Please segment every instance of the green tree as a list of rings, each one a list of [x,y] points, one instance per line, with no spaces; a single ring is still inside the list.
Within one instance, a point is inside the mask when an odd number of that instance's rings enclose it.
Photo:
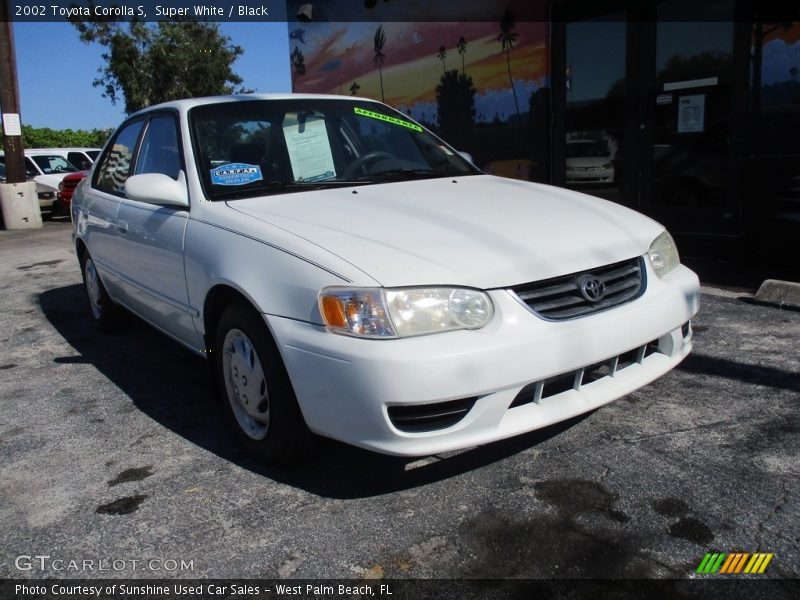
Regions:
[[[295,47],[290,56],[291,64],[294,69],[296,75],[301,76],[305,75],[306,70],[304,56],[302,52],[298,47]]]
[[[472,78],[454,69],[445,72],[436,88],[437,109],[439,117],[439,132],[442,137],[451,144],[460,149],[466,148],[470,141],[471,132],[475,121],[475,96],[476,92]]]
[[[500,27],[501,31],[497,38],[506,54],[507,60],[508,75],[513,95],[518,121],[520,117],[519,105],[510,66],[510,52],[517,40],[518,34],[513,31],[515,28],[515,18],[513,12],[507,9],[501,22]]]
[[[374,37],[374,64],[379,68],[379,72],[381,92],[381,97],[382,101],[385,101],[382,77],[382,66],[386,57],[383,51],[384,46],[386,42],[386,36],[382,26],[379,26]]]
[[[462,35],[458,41],[457,46],[457,50],[462,59],[462,74],[466,73],[465,72],[465,58],[467,47],[467,43],[464,37]]]
[[[221,34],[217,24],[188,20],[177,22],[159,22],[155,25],[136,21],[129,23],[100,20],[90,21],[76,21],[72,23],[79,30],[81,40],[86,43],[97,43],[106,49],[102,55],[105,65],[98,69],[100,76],[94,80],[94,86],[103,88],[102,95],[110,99],[114,104],[123,99],[126,113],[131,113],[153,104],[183,98],[249,91],[241,89],[242,79],[232,71],[233,62],[244,52],[241,47],[232,44],[230,38]]]
[[[447,72],[445,63],[445,59],[447,55],[446,49],[445,46],[440,46],[437,54],[437,58],[438,58],[442,61],[443,69],[443,74]]]
[[[23,143],[26,148],[85,147],[102,147],[113,131],[111,129],[75,130],[70,129],[56,130],[49,128],[39,128],[28,125],[22,125]]]

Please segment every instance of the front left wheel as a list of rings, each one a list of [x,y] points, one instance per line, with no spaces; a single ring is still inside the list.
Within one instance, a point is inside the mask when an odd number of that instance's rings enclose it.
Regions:
[[[265,462],[276,463],[290,462],[306,455],[313,444],[313,435],[306,426],[282,359],[262,317],[253,309],[243,304],[233,304],[224,311],[218,323],[214,356],[218,382],[222,398],[239,438],[249,452]]]

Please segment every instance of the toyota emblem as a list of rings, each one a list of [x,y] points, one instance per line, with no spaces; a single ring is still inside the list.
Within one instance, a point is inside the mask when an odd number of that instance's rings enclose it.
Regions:
[[[578,280],[578,286],[584,298],[590,302],[597,302],[601,300],[605,297],[607,291],[605,283],[591,275],[585,275]]]

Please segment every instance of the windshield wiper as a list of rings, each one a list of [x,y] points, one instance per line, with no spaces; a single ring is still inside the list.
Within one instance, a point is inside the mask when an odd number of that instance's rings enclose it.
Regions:
[[[364,181],[346,180],[338,180],[331,179],[327,180],[286,182],[281,180],[267,181],[255,187],[240,189],[235,189],[213,193],[213,199],[233,198],[240,197],[250,197],[254,195],[268,195],[290,191],[312,190],[317,189],[324,189],[328,187],[336,187],[352,185],[363,185]]]
[[[438,173],[426,168],[397,168],[395,169],[389,169],[356,177],[353,179],[360,182],[393,181],[407,179],[417,179],[431,176],[436,177],[443,176],[447,176],[447,174]]]

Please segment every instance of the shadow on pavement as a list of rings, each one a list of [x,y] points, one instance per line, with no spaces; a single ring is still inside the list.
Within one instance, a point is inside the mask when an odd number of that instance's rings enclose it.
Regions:
[[[240,447],[233,433],[229,431],[222,406],[214,400],[213,384],[203,360],[134,317],[122,331],[112,335],[101,335],[89,315],[84,291],[79,284],[48,290],[38,298],[44,315],[60,334],[80,355],[53,359],[58,363],[84,363],[93,365],[131,399],[136,407],[155,421],[196,445],[253,472],[324,497],[347,499],[369,497],[421,486],[472,471],[502,460],[551,438],[581,421],[586,415],[528,434],[444,457],[431,457],[424,460],[384,456],[329,440],[321,440],[322,447],[304,462],[280,467],[266,466],[250,458]]]

